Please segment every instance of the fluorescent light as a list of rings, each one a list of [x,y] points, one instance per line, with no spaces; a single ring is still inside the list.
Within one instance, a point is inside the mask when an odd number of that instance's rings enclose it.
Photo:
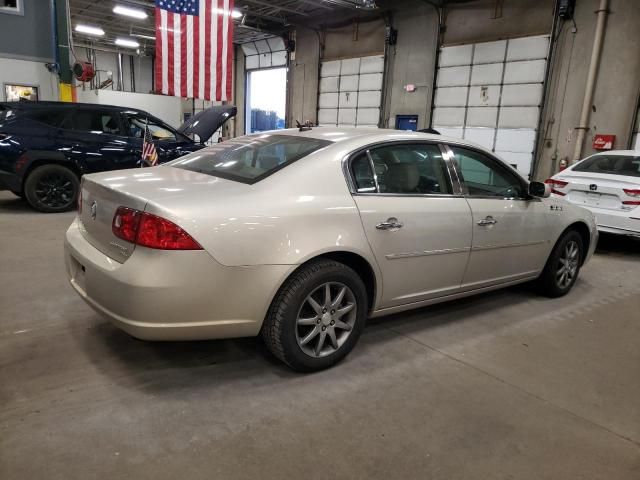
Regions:
[[[156,37],[154,36],[139,34],[130,34],[134,37],[146,39],[151,40],[156,40]]]
[[[229,10],[221,8],[216,8],[215,6],[212,10],[213,13],[217,15],[225,15],[230,16],[233,18],[239,18],[243,16],[243,13],[238,10],[232,10],[229,14]]]
[[[131,8],[118,5],[113,8],[113,12],[117,14],[131,17],[139,19],[146,19],[148,15],[145,11],[138,9]]]
[[[103,29],[102,28],[84,25],[76,25],[75,30],[77,32],[83,33],[85,34],[99,36],[103,36],[105,33]]]
[[[115,44],[121,46],[133,48],[137,48],[139,47],[139,43],[137,41],[128,39],[120,38],[115,39]]]
[[[237,10],[233,10],[231,14],[231,17],[234,18],[239,18],[243,16],[242,12],[241,12]]]

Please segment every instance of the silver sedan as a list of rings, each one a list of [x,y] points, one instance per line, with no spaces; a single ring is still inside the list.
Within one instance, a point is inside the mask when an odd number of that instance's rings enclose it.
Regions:
[[[543,293],[553,297],[568,293],[596,246],[597,232],[592,213],[558,198],[549,198],[549,185],[526,181],[518,172],[479,146],[442,136],[386,130],[316,128],[271,132],[237,138],[194,153],[159,167],[101,173],[83,176],[78,216],[65,234],[66,265],[72,287],[91,306],[134,337],[151,340],[190,340],[261,335],[273,354],[296,370],[308,371],[329,367],[344,357],[356,344],[367,319],[535,280]]]

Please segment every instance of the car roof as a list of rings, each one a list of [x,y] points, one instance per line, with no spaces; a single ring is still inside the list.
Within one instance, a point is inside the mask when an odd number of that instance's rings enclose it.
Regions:
[[[600,155],[610,155],[631,156],[640,156],[640,150],[610,150],[608,151],[601,151],[594,154],[591,156]]]
[[[261,133],[297,136],[326,140],[333,142],[337,142],[347,140],[361,139],[374,142],[378,140],[382,141],[403,140],[428,140],[447,143],[466,144],[476,147],[477,145],[458,138],[447,137],[443,135],[391,129],[385,129],[374,127],[321,127],[312,127],[308,130],[301,130],[297,128],[276,130]]]
[[[98,108],[102,110],[132,111],[149,115],[148,113],[142,110],[134,108],[111,105],[101,104],[82,103],[72,102],[46,101],[21,101],[17,102],[1,102],[0,104],[4,107],[18,110],[37,109],[55,109],[84,108]]]

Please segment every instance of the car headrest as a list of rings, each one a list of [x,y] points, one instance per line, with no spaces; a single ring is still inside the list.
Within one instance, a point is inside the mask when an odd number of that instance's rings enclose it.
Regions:
[[[395,192],[414,192],[419,184],[420,177],[417,165],[413,163],[396,163],[388,165],[388,171],[385,177],[385,182],[389,190]]]

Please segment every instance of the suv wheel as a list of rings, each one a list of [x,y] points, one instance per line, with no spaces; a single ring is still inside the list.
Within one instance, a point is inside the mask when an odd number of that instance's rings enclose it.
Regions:
[[[262,336],[268,348],[274,355],[294,369],[300,371],[313,371],[330,367],[346,356],[356,344],[365,324],[367,313],[367,296],[365,287],[360,277],[350,268],[343,264],[330,260],[319,260],[308,264],[293,274],[285,283],[277,295],[270,308],[262,328]]]
[[[79,181],[77,176],[69,169],[60,165],[51,164],[36,167],[28,176],[24,185],[24,194],[28,202],[33,208],[42,212],[50,213],[67,211],[75,207],[79,190]]]

